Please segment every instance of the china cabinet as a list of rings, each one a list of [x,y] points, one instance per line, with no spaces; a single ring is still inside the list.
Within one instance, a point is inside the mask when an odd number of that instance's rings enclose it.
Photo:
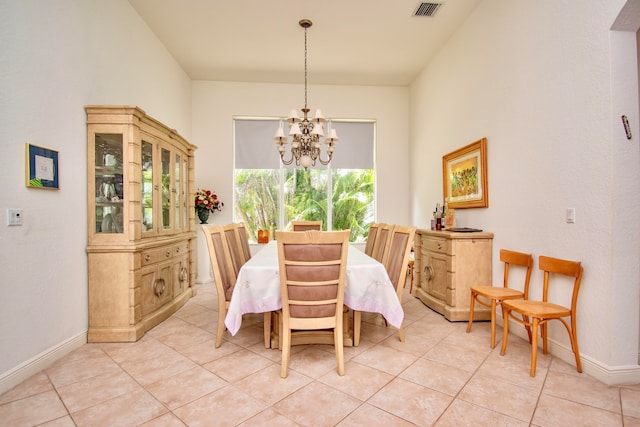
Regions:
[[[416,283],[412,293],[425,304],[451,321],[469,321],[470,287],[476,285],[492,285],[492,247],[493,233],[477,232],[468,233],[417,229],[415,236],[414,246]],[[474,311],[474,320],[490,320],[490,309],[476,304]]]
[[[88,164],[88,227],[89,321],[88,342],[136,341],[147,331],[175,312],[194,294],[196,237],[193,205],[194,183],[194,146],[172,130],[134,106],[87,106]]]

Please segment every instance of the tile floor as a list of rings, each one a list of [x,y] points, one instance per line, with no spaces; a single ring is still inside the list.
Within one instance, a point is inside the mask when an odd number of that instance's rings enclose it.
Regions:
[[[379,325],[379,317],[365,316],[361,346],[346,348],[346,376],[340,377],[336,374],[333,346],[314,345],[294,347],[288,379],[280,379],[280,351],[264,349],[262,334],[262,315],[245,315],[242,329],[234,338],[227,334],[220,349],[213,348],[217,318],[215,288],[211,285],[200,285],[196,296],[178,312],[135,343],[86,344],[0,397],[0,423],[4,426],[312,426],[588,426],[640,426],[640,385],[609,387],[556,358],[539,355],[536,378],[529,377],[530,350],[529,343],[513,335],[504,358],[499,355],[499,345],[490,350],[489,323],[475,323],[472,333],[465,334],[466,323],[450,323],[404,291],[406,342],[400,343],[396,330]]]

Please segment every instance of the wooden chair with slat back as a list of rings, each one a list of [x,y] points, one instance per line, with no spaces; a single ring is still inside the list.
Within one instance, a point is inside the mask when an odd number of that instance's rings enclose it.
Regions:
[[[575,357],[577,371],[582,372],[581,362],[579,352],[577,333],[576,310],[578,295],[583,274],[583,268],[580,262],[540,256],[539,261],[539,269],[543,271],[543,296],[542,301],[530,300],[509,300],[502,303],[504,323],[502,348],[500,354],[505,355],[508,339],[509,319],[531,327],[532,346],[530,376],[534,377],[536,372],[538,332],[540,326],[543,343],[543,354],[547,354],[547,332],[548,322],[552,320],[559,320],[568,332],[572,350]],[[548,301],[549,287],[552,275],[554,279],[554,284],[568,278],[573,279],[573,287],[570,307],[559,305]],[[514,312],[526,318],[526,322],[513,315]]]
[[[346,278],[346,266],[350,231],[323,232],[314,230],[303,232],[277,232],[279,266],[282,300],[282,320],[280,333],[282,337],[282,354],[281,377],[286,378],[288,374],[292,330],[299,331],[333,329],[333,339],[335,348],[338,374],[344,375],[343,321],[344,293]]]
[[[370,224],[368,234],[366,241],[366,244],[364,249],[364,253],[370,256],[372,255],[373,250],[379,226],[380,225],[374,222]]]
[[[394,226],[389,224],[379,224],[379,227],[373,249],[371,257],[384,264],[384,259],[389,248],[389,244],[392,234]]]
[[[237,278],[240,269],[245,262],[244,256],[244,252],[242,248],[238,233],[235,224],[231,223],[223,226],[223,228],[228,246],[234,270]]]
[[[291,221],[293,231],[302,231],[313,230],[322,231],[322,220],[317,221]]]
[[[519,299],[528,299],[529,286],[533,263],[533,258],[531,254],[527,254],[504,249],[500,249],[500,260],[504,263],[503,286],[480,285],[471,287],[470,311],[467,329],[467,333],[471,332],[473,320],[475,303],[476,301],[481,305],[491,308],[491,348],[495,348],[496,334],[496,306],[506,300]],[[523,291],[509,287],[509,278],[512,267],[521,267],[525,269]],[[525,326],[531,343],[531,331],[525,321]]]
[[[236,275],[234,270],[225,236],[225,232],[223,227],[218,225],[210,225],[202,227],[205,236],[209,253],[212,270],[218,298],[218,320],[215,345],[216,348],[220,347],[225,327],[224,322],[233,290],[236,280]]]
[[[235,223],[235,225],[244,256],[244,262],[246,263],[252,256],[250,247],[249,242],[249,234],[247,230],[246,225],[243,221],[238,223]]]
[[[406,273],[414,238],[416,227],[414,226],[407,227],[405,226],[396,225],[391,227],[392,231],[383,264],[384,265],[390,280],[396,291],[399,300],[401,303],[403,290],[406,279]],[[354,346],[359,345],[361,328],[361,312],[354,310]],[[403,327],[400,327],[399,332],[400,342],[405,340]]]

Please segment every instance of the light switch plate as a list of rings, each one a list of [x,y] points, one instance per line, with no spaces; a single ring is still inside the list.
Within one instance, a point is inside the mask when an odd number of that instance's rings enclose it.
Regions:
[[[569,223],[575,223],[575,208],[567,208],[566,211],[566,222]]]
[[[8,208],[7,211],[7,225],[10,226],[21,226],[22,224],[22,220],[23,214],[22,209],[14,208]]]

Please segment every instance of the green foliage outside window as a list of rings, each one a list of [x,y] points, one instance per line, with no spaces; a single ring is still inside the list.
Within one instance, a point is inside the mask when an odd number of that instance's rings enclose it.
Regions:
[[[235,169],[235,219],[246,223],[251,241],[257,241],[257,230],[266,229],[272,232],[279,228],[280,208],[280,173],[283,178],[283,204],[284,220],[283,229],[289,229],[291,220],[323,220],[323,229],[341,230],[351,229],[350,242],[364,241],[368,232],[368,227],[374,218],[374,174],[372,169],[350,170],[346,169],[332,170],[331,175],[332,188],[329,188],[329,172],[325,169],[287,169],[283,170]],[[328,220],[328,193],[331,193],[331,221]]]

